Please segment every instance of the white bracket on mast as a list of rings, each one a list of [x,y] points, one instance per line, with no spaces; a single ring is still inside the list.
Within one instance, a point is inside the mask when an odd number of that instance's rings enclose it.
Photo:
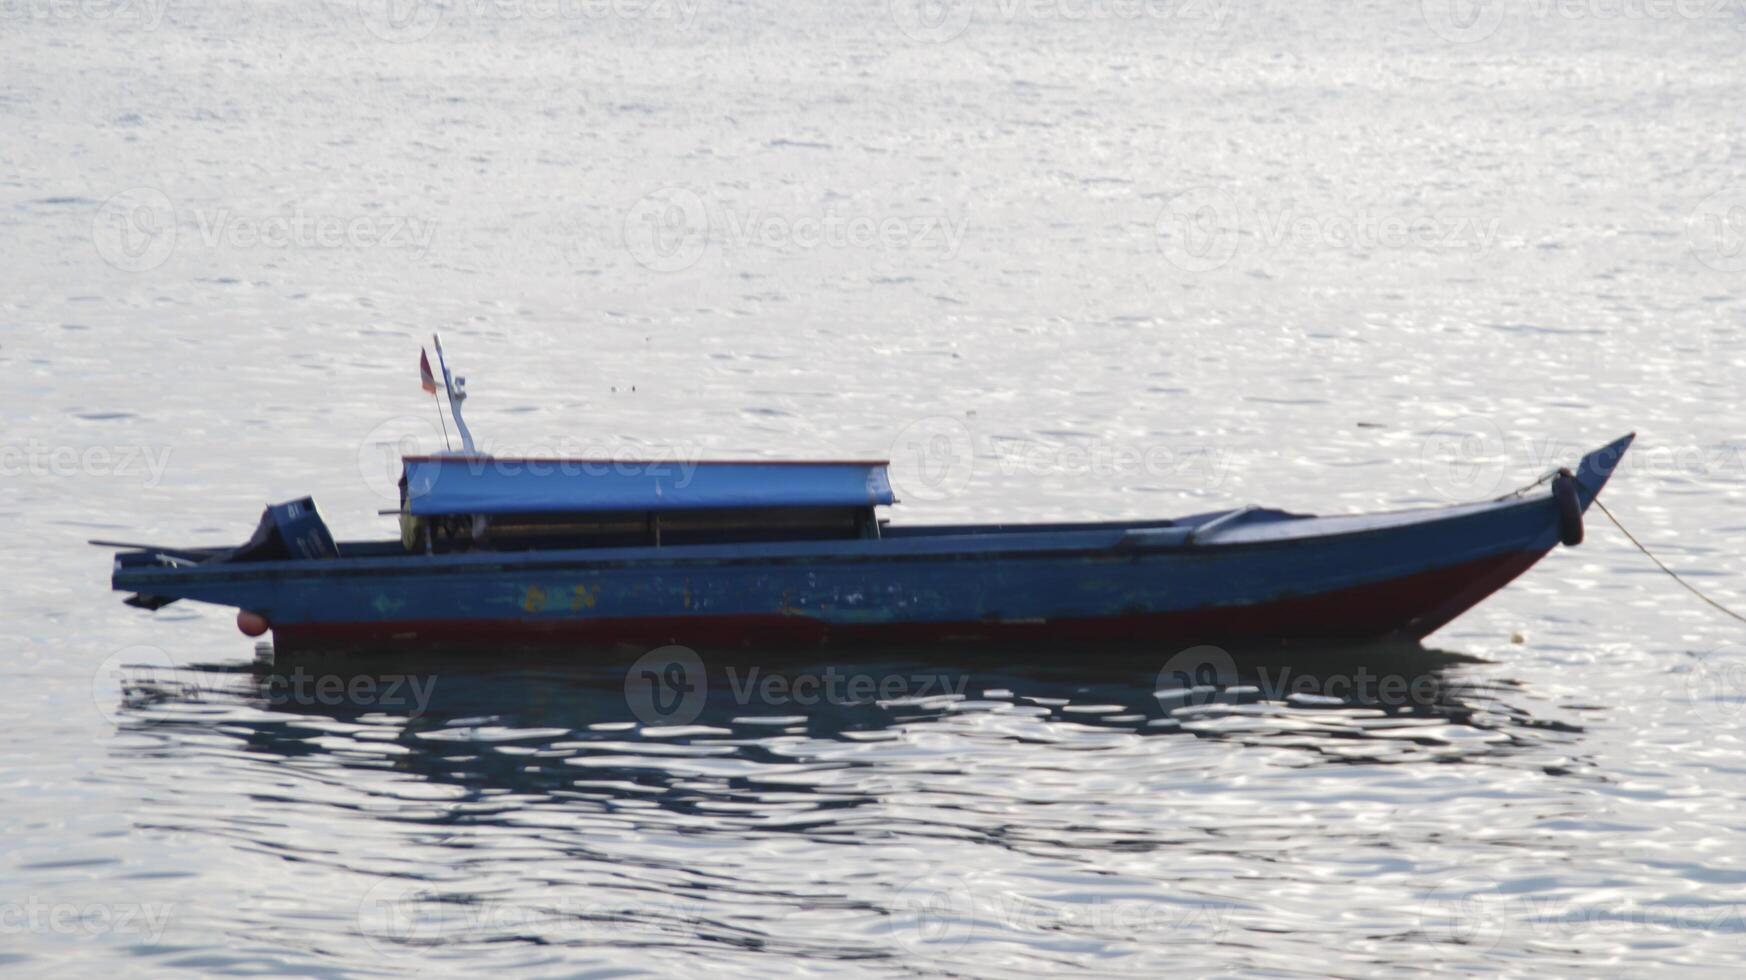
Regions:
[[[463,455],[479,455],[469,430],[462,416],[462,405],[467,396],[464,377],[453,377],[448,369],[439,337],[433,333],[433,342],[439,358],[439,364],[448,396],[451,413],[463,445]]]

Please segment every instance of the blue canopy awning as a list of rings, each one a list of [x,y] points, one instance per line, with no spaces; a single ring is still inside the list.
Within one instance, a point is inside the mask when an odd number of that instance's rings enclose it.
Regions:
[[[414,516],[588,512],[648,512],[690,510],[815,507],[867,507],[894,503],[884,461],[822,462],[755,461],[656,461],[545,459],[445,456],[403,458],[407,503]]]

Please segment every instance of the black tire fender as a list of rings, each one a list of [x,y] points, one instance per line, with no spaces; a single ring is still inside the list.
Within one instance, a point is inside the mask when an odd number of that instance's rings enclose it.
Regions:
[[[1584,539],[1583,507],[1576,480],[1568,469],[1561,469],[1552,481],[1552,494],[1558,515],[1559,540],[1566,546],[1578,546]]]

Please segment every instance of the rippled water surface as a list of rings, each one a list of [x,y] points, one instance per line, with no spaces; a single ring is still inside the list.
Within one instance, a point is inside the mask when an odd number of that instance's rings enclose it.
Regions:
[[[1111,4],[677,2],[666,6],[319,3],[150,0],[119,5],[0,4],[0,526],[7,544],[0,627],[12,727],[0,753],[0,969],[28,975],[437,975],[484,969],[568,975],[1093,973],[1734,975],[1746,959],[1746,633],[1673,586],[1604,523],[1417,649],[1336,650],[1236,663],[1236,683],[1172,691],[1170,637],[1136,637],[1129,651],[887,650],[830,659],[702,652],[705,681],[651,722],[635,651],[533,660],[507,654],[357,665],[265,663],[222,610],[183,604],[150,615],[120,605],[93,537],[213,545],[243,539],[264,502],[313,492],[341,537],[390,536],[393,451],[442,442],[415,375],[417,348],[437,329],[471,382],[470,422],[494,452],[893,458],[901,521],[1158,517],[1250,502],[1334,514],[1480,498],[1526,482],[1627,430],[1640,439],[1604,498],[1653,548],[1724,602],[1746,606],[1746,410],[1745,12],[1737,5],[1337,3]]]

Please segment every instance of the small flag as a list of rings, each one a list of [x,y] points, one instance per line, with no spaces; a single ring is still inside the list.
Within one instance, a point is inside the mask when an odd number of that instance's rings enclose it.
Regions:
[[[425,392],[433,395],[437,393],[438,387],[427,355],[421,347],[420,372],[421,376],[421,384]]]

